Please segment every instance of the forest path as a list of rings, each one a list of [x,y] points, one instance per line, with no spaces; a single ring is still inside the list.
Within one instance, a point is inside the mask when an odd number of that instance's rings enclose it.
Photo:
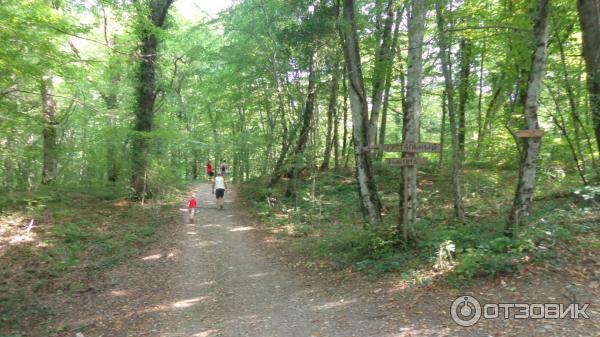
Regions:
[[[393,275],[388,279],[371,279],[351,273],[330,271],[303,271],[292,266],[283,244],[273,243],[273,238],[253,223],[253,218],[246,213],[244,204],[238,201],[234,190],[225,194],[225,210],[218,210],[209,184],[200,184],[194,187],[198,202],[198,211],[194,223],[189,222],[184,200],[178,210],[176,223],[164,225],[156,243],[143,255],[98,276],[87,291],[73,294],[57,293],[46,301],[60,319],[52,324],[60,333],[35,333],[27,336],[73,337],[81,331],[85,337],[220,337],[239,336],[326,337],[367,336],[396,337],[447,336],[481,337],[498,336],[598,336],[600,321],[598,314],[600,294],[596,286],[586,286],[595,274],[585,279],[564,273],[534,270],[515,278],[504,278],[461,289],[453,289],[446,286],[414,286]],[[505,303],[542,303],[576,296],[579,301],[591,301],[594,315],[590,320],[480,320],[474,327],[464,328],[452,322],[449,311],[453,299],[470,293],[486,303],[495,303],[500,299]],[[589,268],[598,261],[590,259],[581,268]]]
[[[372,304],[360,303],[342,289],[324,288],[303,277],[296,272],[266,256],[259,244],[250,234],[254,229],[249,222],[250,217],[243,212],[241,203],[236,202],[235,192],[227,192],[225,200],[225,210],[218,209],[208,184],[202,184],[195,188],[199,207],[195,223],[189,223],[187,213],[181,218],[185,225],[178,236],[182,257],[173,292],[173,306],[179,313],[173,324],[164,328],[161,336],[169,337],[232,336],[385,336],[388,325],[386,321],[377,318],[383,317],[378,307]]]

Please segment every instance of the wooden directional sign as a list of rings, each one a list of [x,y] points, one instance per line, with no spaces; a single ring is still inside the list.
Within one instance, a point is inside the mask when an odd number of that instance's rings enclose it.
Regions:
[[[380,150],[384,152],[409,152],[413,153],[424,152],[439,152],[441,148],[440,144],[434,143],[401,143],[397,144],[380,144],[367,148],[373,150]]]
[[[414,157],[412,158],[385,158],[385,163],[390,165],[397,166],[408,166],[421,164],[425,164],[427,161],[423,158],[418,157]]]
[[[516,132],[516,136],[520,138],[539,138],[543,136],[544,132],[544,130],[540,129],[532,129],[528,130],[520,130]]]

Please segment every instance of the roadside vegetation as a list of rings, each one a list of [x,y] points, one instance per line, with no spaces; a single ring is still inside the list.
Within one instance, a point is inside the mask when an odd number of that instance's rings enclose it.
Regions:
[[[425,285],[440,279],[457,284],[469,283],[477,279],[516,274],[526,266],[532,264],[545,266],[559,270],[582,255],[597,254],[600,249],[600,189],[591,187],[574,187],[577,183],[566,178],[557,179],[553,172],[545,172],[539,181],[541,193],[535,199],[531,222],[512,238],[505,236],[503,231],[513,192],[511,188],[516,177],[513,171],[502,170],[490,174],[483,168],[466,169],[464,174],[465,204],[468,214],[464,224],[453,219],[449,177],[433,173],[425,166],[421,172],[420,197],[420,215],[416,226],[419,240],[406,246],[397,232],[399,173],[397,168],[381,165],[376,168],[377,181],[384,207],[384,215],[381,223],[364,226],[357,205],[356,183],[351,175],[328,172],[314,172],[300,181],[297,198],[286,198],[284,189],[267,189],[261,180],[250,182],[243,191],[260,222],[266,224],[269,230],[288,242],[305,256],[304,264],[308,267],[349,268],[373,275],[394,272],[414,282]]]
[[[139,202],[132,202],[126,189],[115,187],[76,188],[72,187],[42,187],[33,193],[13,194],[0,197],[0,306],[0,337],[11,331],[19,331],[20,326],[43,326],[51,322],[53,314],[44,304],[45,295],[58,292],[67,295],[97,290],[90,288],[103,270],[114,267],[143,252],[146,246],[156,240],[158,232],[165,230],[168,225],[178,223],[173,211],[175,190],[159,199],[151,200],[143,205]]]

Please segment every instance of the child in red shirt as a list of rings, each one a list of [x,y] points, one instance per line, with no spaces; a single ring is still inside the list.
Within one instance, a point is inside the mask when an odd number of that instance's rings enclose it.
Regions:
[[[195,211],[197,203],[195,199],[194,194],[192,194],[190,199],[189,200],[188,205],[189,217],[190,221],[193,221],[195,213]]]

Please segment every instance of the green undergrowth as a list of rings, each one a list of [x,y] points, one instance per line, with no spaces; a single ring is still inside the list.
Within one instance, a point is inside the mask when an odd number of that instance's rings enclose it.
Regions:
[[[52,314],[39,300],[40,296],[58,291],[66,294],[87,291],[92,281],[98,277],[100,271],[117,266],[128,259],[140,255],[148,245],[157,239],[156,233],[168,224],[176,223],[172,209],[176,199],[176,190],[160,199],[149,200],[144,205],[130,200],[127,189],[114,187],[82,188],[45,187],[33,193],[15,194],[1,198],[0,219],[0,290],[0,334],[18,333],[22,328],[40,325]],[[28,233],[29,224],[33,225]]]
[[[537,193],[529,223],[513,239],[503,235],[505,222],[513,196],[516,174],[510,171],[487,173],[485,168],[466,170],[463,176],[463,193],[467,216],[465,224],[454,220],[451,196],[451,180],[449,175],[436,175],[434,167],[425,167],[420,171],[419,210],[416,231],[419,237],[418,241],[406,246],[397,232],[399,169],[376,165],[376,175],[384,214],[382,223],[365,226],[358,209],[357,188],[354,177],[325,172],[306,176],[297,185],[298,194],[290,199],[285,197],[286,180],[271,190],[260,180],[248,182],[243,191],[257,217],[279,236],[289,239],[291,244],[301,252],[307,267],[351,268],[374,276],[394,271],[409,279],[425,284],[442,274],[449,282],[468,283],[476,279],[518,273],[524,265],[532,263],[559,267],[562,260],[578,254],[584,249],[599,248],[600,220],[600,187],[577,187],[577,181],[557,180],[551,175],[540,173]]]

